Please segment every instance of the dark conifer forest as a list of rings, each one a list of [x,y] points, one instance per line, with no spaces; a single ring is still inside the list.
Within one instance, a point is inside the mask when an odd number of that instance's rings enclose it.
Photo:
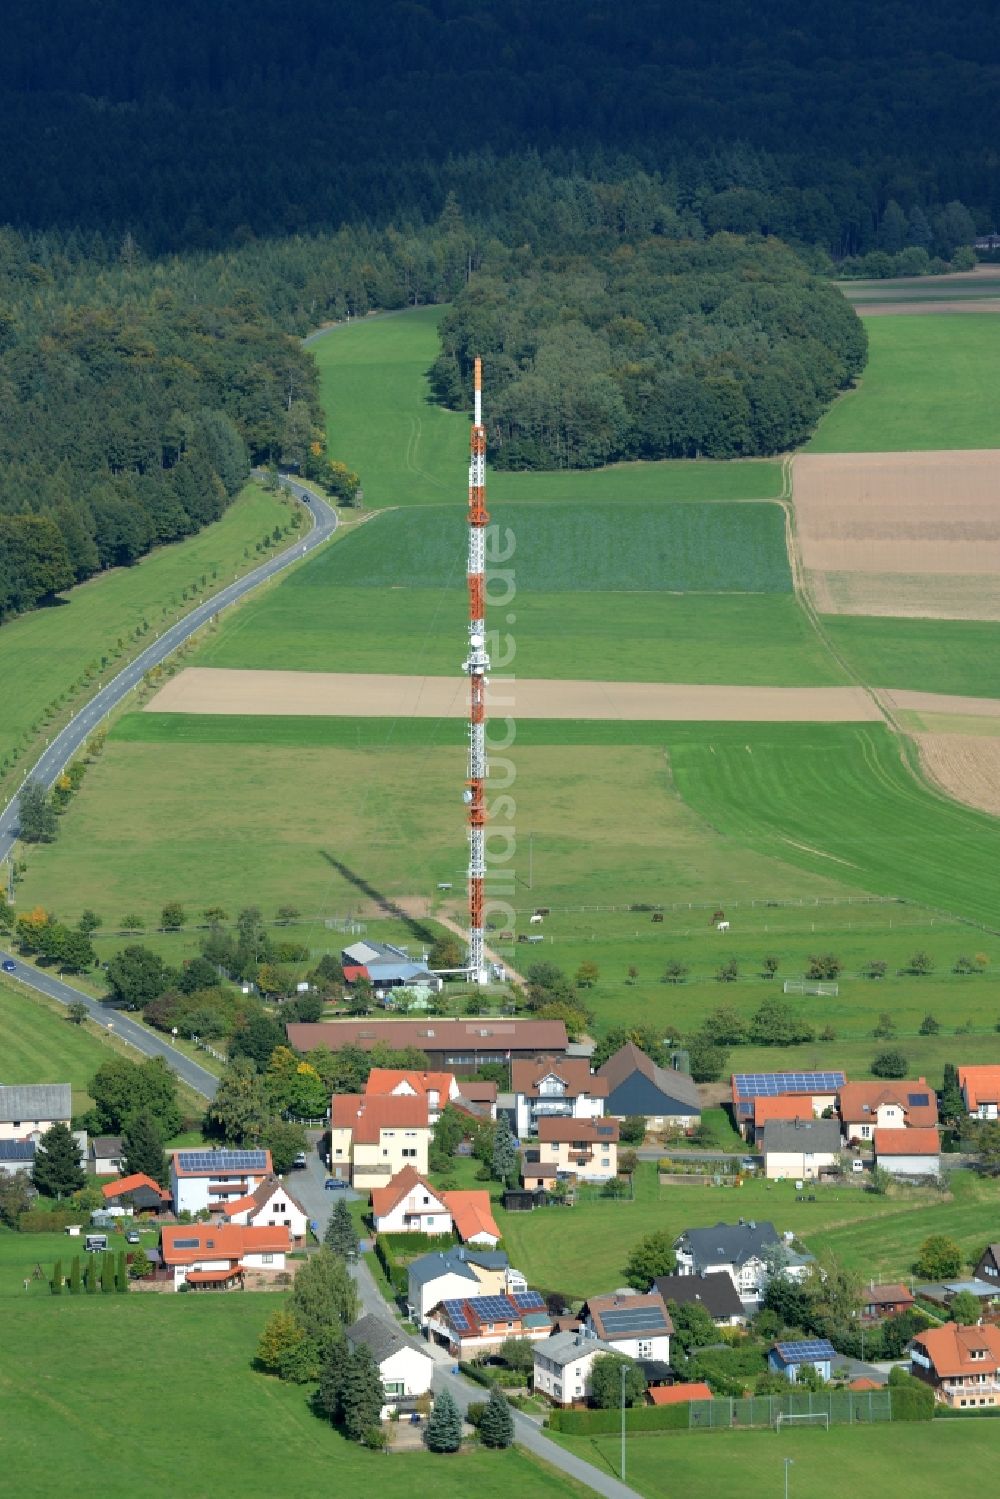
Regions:
[[[7,0],[0,60],[0,311],[0,618],[33,606],[73,581],[193,531],[221,512],[254,462],[293,459],[321,430],[313,365],[294,337],[344,314],[453,300],[434,377],[440,399],[459,404],[473,335],[493,360],[496,460],[513,466],[592,465],[616,457],[774,452],[800,440],[865,358],[860,326],[827,282],[832,273],[880,275],[964,265],[974,233],[997,228],[1000,12],[983,0],[956,9],[934,0],[674,4],[664,0],[337,0],[157,0]]]

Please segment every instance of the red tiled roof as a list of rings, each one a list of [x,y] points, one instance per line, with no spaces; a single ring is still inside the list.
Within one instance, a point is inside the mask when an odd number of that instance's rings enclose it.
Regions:
[[[170,1201],[171,1196],[170,1192],[164,1189],[150,1177],[143,1173],[134,1173],[128,1176],[106,1184],[102,1186],[101,1190],[104,1197],[109,1200],[136,1190],[141,1187],[146,1187],[158,1194],[163,1201]]]
[[[162,1228],[161,1243],[163,1260],[166,1265],[193,1264],[203,1259],[228,1259],[235,1262],[247,1254],[290,1251],[291,1245],[288,1229],[284,1226],[245,1227],[237,1225],[196,1223],[189,1225],[175,1225]],[[189,1247],[176,1247],[178,1241],[198,1240]]]
[[[753,1102],[753,1118],[755,1127],[761,1125],[771,1119],[786,1120],[811,1120],[814,1116],[812,1106],[808,1096],[798,1095],[777,1095],[770,1097],[754,1097]]]
[[[907,1128],[899,1129],[877,1128],[874,1133],[875,1156],[937,1155],[941,1152],[938,1131],[933,1128]]]
[[[844,1123],[869,1123],[880,1105],[893,1102],[903,1109],[907,1127],[922,1128],[936,1125],[938,1118],[937,1098],[934,1091],[923,1077],[915,1080],[882,1081],[846,1083],[840,1091],[839,1110]],[[911,1094],[928,1098],[926,1104],[914,1104],[910,1102]]]
[[[255,1196],[251,1194],[223,1204],[222,1209],[226,1216],[230,1218],[240,1213],[249,1211],[256,1206]]]
[[[321,1046],[337,1051],[350,1045],[369,1050],[380,1043],[395,1049],[413,1046],[423,1051],[460,1050],[464,1052],[528,1051],[537,1055],[565,1052],[568,1042],[564,1021],[481,1017],[465,1019],[441,1019],[429,1017],[415,1020],[343,1020],[324,1022],[292,1022],[286,1028],[289,1044],[302,1053]]]
[[[426,1097],[432,1092],[437,1092],[443,1106],[451,1096],[455,1086],[454,1074],[447,1072],[426,1072],[375,1067],[371,1069],[365,1087],[365,1096],[393,1095],[403,1085],[408,1085],[413,1096]],[[400,1092],[397,1096],[407,1096],[406,1092]]]
[[[469,1102],[487,1104],[492,1104],[496,1101],[499,1089],[496,1081],[480,1080],[463,1078],[459,1082],[460,1096]]]
[[[425,1189],[435,1202],[446,1206],[444,1195],[437,1192],[411,1165],[407,1165],[391,1179],[386,1186],[371,1189],[371,1204],[375,1217],[387,1216],[410,1191],[419,1186]]]
[[[234,1277],[242,1273],[244,1269],[243,1264],[236,1264],[225,1268],[201,1271],[190,1271],[185,1278],[187,1282],[192,1284],[219,1283]]]
[[[654,1405],[659,1406],[673,1405],[698,1400],[711,1400],[713,1395],[709,1385],[698,1382],[687,1384],[677,1384],[670,1386],[657,1386],[649,1389],[648,1394]]]
[[[982,1103],[1000,1103],[1000,1066],[992,1065],[978,1065],[974,1066],[958,1066],[957,1071],[958,1086],[964,1091],[967,1107],[971,1110],[977,1109]]]
[[[992,1325],[968,1326],[949,1323],[944,1326],[927,1330],[917,1334],[913,1341],[914,1348],[925,1353],[939,1379],[968,1374],[982,1374],[995,1373],[1000,1367],[1000,1328]],[[984,1350],[987,1357],[972,1358],[972,1352]]]
[[[540,1141],[551,1143],[573,1143],[578,1141],[593,1144],[618,1143],[620,1126],[618,1120],[613,1118],[583,1119],[558,1117],[542,1117],[538,1122],[538,1137]]]
[[[351,1129],[354,1142],[377,1145],[382,1129],[429,1128],[428,1108],[426,1097],[387,1095],[368,1096],[364,1095],[336,1094],[332,1096],[331,1113],[331,1128]]]
[[[344,965],[343,970],[345,982],[350,983],[356,982],[359,978],[370,979],[370,975],[368,969],[363,965]]]
[[[885,1306],[892,1306],[900,1304],[912,1305],[914,1298],[908,1288],[901,1283],[872,1285],[863,1291],[862,1300],[864,1305]]]
[[[537,1098],[542,1080],[553,1074],[565,1083],[567,1096],[588,1095],[595,1097],[607,1097],[609,1092],[608,1080],[591,1072],[589,1060],[585,1058],[571,1058],[560,1056],[544,1056],[537,1059],[515,1059],[511,1065],[511,1090],[517,1094]]]
[[[858,1377],[849,1382],[848,1389],[855,1392],[864,1392],[878,1390],[883,1387],[877,1382],[867,1377]]]
[[[486,1234],[499,1241],[501,1234],[492,1213],[489,1194],[484,1188],[477,1190],[451,1191],[443,1194],[443,1200],[452,1214],[455,1229],[462,1241],[467,1242],[481,1234]]]

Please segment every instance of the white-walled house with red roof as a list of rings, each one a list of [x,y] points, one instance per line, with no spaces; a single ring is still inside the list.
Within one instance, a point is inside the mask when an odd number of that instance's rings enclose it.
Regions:
[[[458,1099],[460,1092],[454,1073],[439,1071],[420,1071],[412,1069],[395,1069],[376,1067],[369,1072],[365,1087],[365,1096],[393,1096],[417,1098],[424,1098],[427,1102],[429,1122],[433,1125],[447,1104]]]
[[[172,1272],[175,1290],[186,1284],[192,1288],[207,1287],[224,1288],[242,1284],[247,1269],[271,1274],[286,1270],[286,1257],[292,1246],[288,1231],[284,1226],[248,1227],[225,1223],[196,1223],[164,1227],[161,1232],[161,1253],[164,1266]]]
[[[253,1227],[286,1227],[293,1242],[297,1247],[305,1240],[309,1221],[307,1213],[301,1204],[279,1178],[271,1176],[263,1180],[253,1193],[226,1203],[222,1211],[225,1220],[240,1226]]]
[[[376,1233],[418,1233],[451,1237],[453,1230],[453,1218],[442,1193],[437,1192],[412,1166],[407,1166],[389,1181],[387,1185],[371,1189],[371,1203]]]
[[[171,1190],[176,1213],[222,1210],[226,1203],[251,1194],[273,1171],[270,1151],[261,1149],[233,1150],[203,1150],[175,1150],[171,1156]]]
[[[409,1164],[421,1176],[427,1173],[431,1131],[426,1097],[411,1096],[334,1094],[332,1098],[330,1133],[330,1173],[361,1189],[388,1185],[390,1180]]]

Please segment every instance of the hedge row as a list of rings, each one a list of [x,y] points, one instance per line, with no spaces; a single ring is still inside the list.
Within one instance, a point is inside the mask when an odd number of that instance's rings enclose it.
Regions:
[[[595,1435],[618,1433],[621,1428],[621,1413],[619,1409],[557,1410],[548,1413],[549,1428],[571,1435]],[[688,1429],[690,1415],[687,1403],[674,1406],[628,1408],[625,1413],[626,1430],[637,1431]]]

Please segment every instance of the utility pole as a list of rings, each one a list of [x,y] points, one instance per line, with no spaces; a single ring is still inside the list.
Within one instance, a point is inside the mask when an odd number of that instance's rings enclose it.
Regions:
[[[482,360],[476,356],[474,367],[474,421],[471,433],[468,502],[468,553],[467,576],[469,606],[468,654],[463,667],[470,681],[468,774],[463,799],[468,809],[469,865],[469,910],[468,971],[470,981],[479,985],[488,982],[489,974],[485,958],[484,915],[486,802],[485,785],[487,770],[485,739],[486,710],[485,679],[490,663],[486,648],[485,528],[489,519],[485,504],[485,430],[482,423]]]
[[[621,1379],[621,1452],[620,1473],[621,1481],[625,1482],[626,1462],[626,1428],[625,1419],[626,1365],[623,1361],[620,1367]]]
[[[789,1499],[789,1469],[794,1463],[793,1459],[787,1457],[783,1459],[784,1467],[784,1499]]]

